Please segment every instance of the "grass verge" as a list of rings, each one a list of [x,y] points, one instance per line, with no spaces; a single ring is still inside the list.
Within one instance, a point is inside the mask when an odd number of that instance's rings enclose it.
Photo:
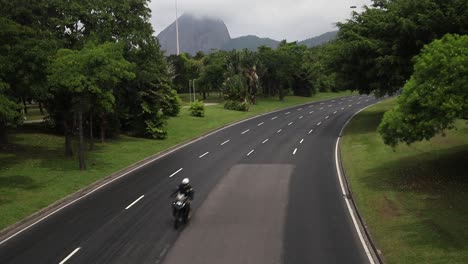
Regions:
[[[63,154],[64,139],[60,136],[35,132],[28,132],[12,133],[9,138],[10,144],[0,150],[0,230],[68,195],[100,179],[147,157],[229,123],[274,110],[312,101],[349,95],[349,91],[340,93],[322,93],[312,98],[296,97],[286,97],[285,101],[281,102],[276,99],[261,99],[258,105],[252,106],[249,112],[241,112],[225,110],[222,105],[218,105],[206,107],[205,118],[193,117],[189,115],[189,110],[184,107],[178,117],[172,118],[168,121],[168,139],[161,141],[122,136],[118,139],[95,145],[95,150],[87,152],[87,159],[88,171],[79,172],[76,159],[65,158]]]
[[[456,123],[456,130],[449,131],[445,137],[439,136],[429,141],[415,143],[410,146],[402,145],[393,150],[384,144],[376,130],[384,112],[388,110],[396,104],[397,100],[393,99],[372,107],[355,116],[346,129],[342,144],[342,155],[344,164],[357,205],[363,216],[387,263],[468,263],[468,200],[468,179],[467,175],[468,151],[468,124],[461,120]]]

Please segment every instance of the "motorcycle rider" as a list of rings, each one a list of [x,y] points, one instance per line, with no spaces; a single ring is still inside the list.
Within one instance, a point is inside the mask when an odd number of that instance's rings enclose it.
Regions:
[[[194,198],[194,191],[191,185],[190,186],[190,182],[189,178],[184,178],[181,183],[178,187],[172,194],[171,196],[175,196],[178,193],[182,194],[186,196],[187,196],[187,205],[186,209],[187,211],[187,215],[189,215],[191,210],[191,202]]]

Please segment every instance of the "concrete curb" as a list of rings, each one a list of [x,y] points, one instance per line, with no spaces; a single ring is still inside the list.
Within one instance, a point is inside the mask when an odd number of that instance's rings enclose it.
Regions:
[[[343,176],[345,188],[347,193],[345,198],[349,200],[353,208],[353,212],[359,221],[360,230],[364,232],[365,236],[365,240],[368,247],[372,249],[371,253],[373,258],[375,262],[381,264],[385,264],[381,251],[379,250],[375,241],[372,237],[369,230],[367,225],[360,212],[354,199],[353,193],[350,187],[350,184],[343,165],[341,155],[341,140],[338,145],[338,159],[339,169]],[[346,122],[339,134],[338,138],[343,138],[343,133],[345,129],[351,120],[358,114],[362,111],[370,107],[382,102],[383,101],[379,101],[379,102],[372,104],[361,109],[357,112],[352,115]]]
[[[131,172],[174,152],[182,148],[218,132],[241,123],[266,115],[318,102],[338,99],[346,96],[342,96],[340,97],[332,98],[309,102],[288,107],[261,114],[227,124],[221,127],[213,129],[203,134],[178,144],[165,150],[159,152],[144,159],[134,163],[127,167],[101,179],[80,190],[65,197],[36,212],[29,216],[7,227],[0,231],[0,245],[33,226],[55,213],[82,199],[105,186],[125,176]]]

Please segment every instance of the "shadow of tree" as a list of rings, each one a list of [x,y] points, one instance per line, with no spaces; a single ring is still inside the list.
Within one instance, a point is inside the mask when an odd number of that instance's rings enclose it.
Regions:
[[[425,152],[386,162],[384,161],[378,166],[365,172],[366,176],[361,178],[361,182],[368,188],[383,194],[382,205],[379,209],[381,217],[404,217],[411,214],[415,220],[410,223],[403,221],[395,227],[402,233],[406,243],[412,246],[426,245],[448,251],[465,250],[468,246],[466,242],[466,232],[456,232],[460,230],[466,230],[468,226],[466,219],[468,219],[468,179],[465,166],[468,162],[468,144],[435,152]],[[385,195],[396,192],[396,197],[390,199]]]

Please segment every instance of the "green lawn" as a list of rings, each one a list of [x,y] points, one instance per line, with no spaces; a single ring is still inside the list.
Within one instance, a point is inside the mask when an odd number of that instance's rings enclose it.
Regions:
[[[456,130],[449,131],[445,137],[439,136],[429,141],[397,147],[395,151],[384,145],[376,130],[384,112],[395,105],[396,100],[392,99],[363,111],[353,119],[345,131],[342,147],[342,154],[345,167],[356,202],[378,246],[382,250],[386,263],[468,263],[468,125],[465,120],[456,123]]]
[[[48,205],[90,184],[151,155],[175,145],[189,140],[202,134],[232,122],[277,109],[317,100],[349,95],[349,91],[340,93],[322,93],[313,98],[295,97],[287,97],[284,102],[280,102],[276,99],[261,99],[258,105],[252,106],[249,112],[240,112],[226,110],[220,105],[206,107],[206,116],[202,118],[193,117],[189,115],[188,109],[184,108],[178,117],[171,118],[168,123],[168,138],[162,141],[122,136],[117,140],[113,140],[102,144],[96,144],[95,150],[87,153],[87,160],[88,170],[84,172],[79,172],[77,160],[65,158],[63,154],[64,138],[60,136],[35,132],[21,132],[10,135],[10,145],[0,149],[0,230]]]

